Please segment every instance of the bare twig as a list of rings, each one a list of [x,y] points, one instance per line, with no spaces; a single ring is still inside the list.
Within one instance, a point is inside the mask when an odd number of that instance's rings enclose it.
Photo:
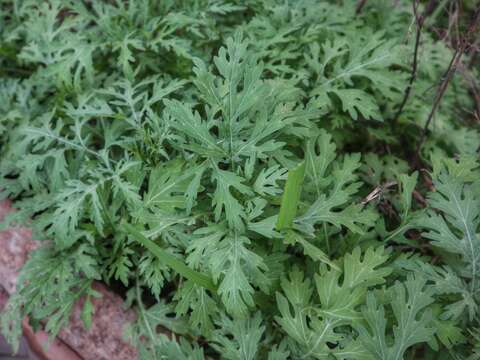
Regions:
[[[392,124],[395,124],[402,113],[411,93],[412,87],[417,75],[418,61],[418,55],[420,44],[421,37],[423,26],[427,17],[433,10],[435,6],[436,2],[435,0],[430,0],[426,7],[424,11],[421,15],[418,14],[418,10],[419,0],[413,0],[412,3],[416,26],[416,33],[412,66],[411,72],[408,84],[405,90],[403,98],[401,103],[399,107],[392,120]]]
[[[480,91],[477,86],[475,82],[475,80],[473,80],[471,84],[471,90],[474,97],[474,102],[476,107],[475,112],[475,116],[476,120],[480,121]]]
[[[418,4],[417,0],[413,0],[413,7],[415,16],[416,26],[416,32],[413,61],[411,73],[408,84],[405,90],[403,99],[392,121],[394,123],[395,123],[403,111],[404,107],[406,104],[410,95],[413,83],[416,79],[418,62],[418,53],[420,42],[421,35],[422,31],[423,21],[421,21],[417,15],[417,8]]]
[[[470,46],[470,38],[475,32],[479,22],[480,22],[480,7],[476,12],[466,33],[460,41],[461,43],[456,48],[450,62],[442,81],[439,87],[431,110],[428,116],[419,142],[418,143],[415,154],[417,159],[419,159],[420,150],[425,141],[429,126],[443,97],[463,55]]]
[[[363,8],[367,2],[367,0],[360,0],[357,2],[356,9],[356,13],[357,15],[360,14]]]
[[[447,68],[446,75],[443,79],[438,90],[431,110],[427,118],[427,120],[424,126],[420,140],[417,145],[416,152],[416,158],[419,158],[419,154],[425,140],[428,129],[436,111],[447,88],[458,64],[462,56],[462,52],[457,48],[454,53]]]
[[[412,194],[415,199],[423,208],[427,206],[427,202],[425,198],[421,193],[416,190],[414,190]]]
[[[474,117],[477,121],[480,120],[480,90],[475,77],[471,72],[471,61],[475,56],[478,52],[478,47],[474,44],[469,48],[471,48],[468,54],[470,58],[469,62],[464,66],[460,66],[458,70],[464,77],[465,81],[469,84],[469,90],[474,100],[474,108],[473,113]]]
[[[470,59],[467,65],[467,68],[470,69],[472,68],[476,61],[478,55],[480,51],[480,36],[471,46],[469,55]]]
[[[397,185],[397,181],[389,181],[382,185],[377,186],[373,191],[372,190],[360,204],[364,205],[375,199],[379,197],[389,188]]]
[[[454,1],[450,3],[449,17],[448,22],[448,26],[446,31],[443,35],[443,39],[450,42],[453,47],[457,47],[460,42],[460,34],[458,26],[459,20],[459,11],[460,13],[459,3]],[[452,31],[454,34],[454,36],[451,35]],[[455,9],[453,10],[454,5]]]

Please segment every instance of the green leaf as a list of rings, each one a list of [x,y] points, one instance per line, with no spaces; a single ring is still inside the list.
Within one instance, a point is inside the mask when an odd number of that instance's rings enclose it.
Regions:
[[[189,315],[189,322],[193,328],[198,328],[205,334],[210,334],[214,328],[212,317],[217,313],[216,304],[212,298],[208,294],[205,289],[197,285],[191,281],[186,281],[178,290],[175,295],[175,299],[179,301],[175,309],[176,313],[181,316],[186,315],[191,308],[191,312]]]
[[[165,99],[164,102],[166,107],[165,111],[170,115],[169,121],[171,126],[188,138],[192,142],[188,146],[191,150],[205,156],[221,156],[224,154],[224,150],[218,145],[216,140],[210,132],[212,124],[208,122],[202,121],[198,112],[193,113],[190,107],[176,100],[169,100]]]
[[[328,265],[335,270],[340,271],[340,268],[333,262],[329,258],[323,251],[314,245],[309,242],[296,232],[292,231],[288,231],[285,237],[285,242],[288,244],[294,244],[298,243],[303,247],[304,253],[315,261],[320,261],[320,262]]]
[[[415,189],[417,183],[418,177],[418,172],[413,172],[410,176],[406,174],[400,174],[398,177],[400,185],[401,201],[402,211],[403,209],[402,217],[402,221],[407,221],[410,212],[412,207],[412,194]]]
[[[216,248],[211,254],[209,261],[214,280],[216,281],[223,275],[218,288],[218,293],[221,297],[227,311],[231,314],[237,317],[245,317],[248,312],[248,306],[254,306],[253,294],[255,290],[251,283],[264,287],[266,293],[265,285],[268,285],[268,279],[264,273],[268,270],[261,256],[260,256],[246,247],[250,244],[250,239],[235,232],[229,234],[218,243]]]
[[[262,316],[257,312],[253,317],[241,320],[232,320],[224,316],[219,323],[221,330],[214,331],[213,340],[213,346],[216,350],[223,358],[231,360],[253,360],[257,359],[260,342],[266,327],[262,325]]]
[[[267,168],[262,169],[258,175],[256,180],[253,186],[255,192],[262,196],[269,195],[274,196],[280,193],[282,189],[278,188],[277,181],[285,180],[287,172],[285,169],[281,169],[279,165],[275,165],[267,169]]]
[[[447,266],[439,267],[414,257],[406,259],[398,259],[395,263],[402,268],[412,272],[422,277],[433,284],[434,293],[438,295],[451,294],[457,294],[458,299],[450,302],[442,315],[442,319],[459,319],[466,311],[470,319],[473,319],[478,310],[478,306],[471,293],[466,279],[461,277],[451,268]]]
[[[144,203],[147,208],[153,208],[166,212],[170,212],[177,208],[184,209],[187,205],[187,200],[191,208],[196,197],[199,184],[198,176],[201,176],[206,167],[202,164],[188,168],[186,163],[181,161],[171,161],[155,168],[152,172],[149,178],[149,184],[148,191],[144,196]],[[189,197],[185,200],[185,192],[190,191]],[[197,184],[191,184],[196,180]]]
[[[305,171],[305,163],[302,162],[293,169],[289,170],[287,179],[282,197],[281,205],[276,228],[278,230],[288,229],[292,227],[293,221],[296,216],[298,205],[300,198]]]
[[[480,219],[480,208],[478,204],[480,200],[470,185],[466,184],[458,178],[453,176],[441,173],[435,181],[436,192],[430,194],[428,198],[429,202],[434,209],[441,211],[444,215],[442,216],[435,212],[431,211],[427,212],[418,222],[421,227],[429,230],[423,235],[432,241],[434,245],[452,253],[461,255],[463,260],[467,267],[468,276],[471,280],[470,285],[473,292],[479,285],[477,279],[479,274],[480,266],[480,239],[477,233],[478,226]]]
[[[296,348],[292,349],[298,357],[307,357],[311,356],[318,359],[324,359],[331,355],[339,359],[369,359],[368,353],[361,343],[352,339],[342,339],[342,328],[362,323],[363,319],[360,307],[364,304],[368,289],[385,282],[387,276],[391,273],[391,269],[383,265],[388,259],[388,255],[384,253],[383,248],[370,248],[362,255],[360,249],[356,248],[351,254],[347,254],[343,260],[343,269],[338,270],[322,266],[319,273],[315,275],[316,294],[320,302],[316,303],[310,279],[305,277],[301,271],[295,269],[289,273],[289,279],[283,278],[281,284],[283,294],[277,293],[277,305],[282,315],[275,318],[285,332],[300,345],[300,349]]]
[[[126,232],[131,235],[134,239],[142,244],[160,260],[182,276],[192,281],[196,284],[214,292],[217,290],[212,280],[207,276],[193,270],[184,263],[162,249],[152,241],[147,238],[133,226],[129,224],[124,224],[123,226]]]
[[[357,246],[352,253],[344,255],[343,264],[343,280],[341,284],[339,282],[342,273],[331,269],[327,271],[322,271],[315,276],[317,290],[321,305],[319,312],[332,319],[349,324],[359,322],[362,318],[359,307],[364,302],[367,289],[373,286],[384,283],[387,276],[393,271],[390,267],[382,266],[388,260],[388,256],[381,247],[375,249],[369,247],[363,255]]]
[[[242,206],[238,200],[232,193],[230,189],[235,190],[241,194],[247,195],[251,195],[252,193],[251,189],[242,183],[245,179],[231,172],[222,170],[215,168],[213,174],[213,178],[215,181],[217,186],[213,198],[212,202],[214,206],[215,214],[215,220],[219,222],[223,211],[224,212],[228,225],[234,229],[243,229],[244,225],[243,220],[246,216]]]
[[[94,309],[90,296],[87,296],[87,297],[84,304],[81,315],[81,318],[86,328],[86,329],[90,329],[92,324],[92,317]]]
[[[276,294],[278,308],[280,312],[280,316],[276,316],[275,320],[281,327],[300,347],[292,347],[293,352],[292,357],[297,358],[307,358],[312,357],[316,359],[325,359],[332,355],[340,359],[363,359],[366,353],[364,349],[360,346],[354,348],[352,343],[343,343],[341,334],[335,331],[336,327],[342,323],[336,319],[327,317],[319,316],[315,307],[311,306],[311,298],[313,291],[311,287],[311,283],[308,279],[304,279],[304,274],[297,270],[293,270],[289,275],[290,279],[283,278],[282,283],[282,289],[286,296],[279,293]],[[340,345],[340,341],[342,345],[332,349],[328,344],[336,344]]]
[[[322,130],[308,141],[306,146],[307,174],[313,183],[307,189],[311,196],[316,196],[317,200],[307,208],[304,213],[295,219],[294,224],[297,229],[311,236],[315,234],[315,225],[323,223],[329,223],[338,227],[344,226],[353,232],[363,234],[366,228],[372,226],[377,217],[371,209],[363,209],[363,205],[352,203],[351,198],[358,190],[360,183],[355,181],[359,178],[355,173],[360,166],[360,158],[358,154],[347,155],[343,158],[343,162],[335,161],[335,146],[331,141],[331,136]]]
[[[372,291],[367,295],[367,306],[362,312],[368,324],[368,328],[358,324],[357,329],[361,340],[372,355],[377,359],[402,360],[407,349],[416,344],[429,341],[435,333],[432,322],[432,313],[426,308],[435,300],[432,296],[432,289],[425,287],[425,280],[419,277],[409,276],[405,283],[396,282],[389,290],[392,298],[391,306],[396,320],[396,326],[394,326],[393,334],[394,342],[390,346],[386,336],[387,321],[385,315],[385,309],[383,305],[379,305]]]
[[[375,100],[372,96],[361,90],[355,89],[337,89],[331,91],[341,100],[342,106],[342,110],[346,112],[350,115],[353,120],[357,120],[359,114],[368,119],[369,118],[382,121],[378,106]]]
[[[332,179],[327,175],[327,171],[336,157],[336,146],[334,142],[332,142],[332,136],[322,129],[317,137],[312,138],[307,141],[305,153],[306,169],[306,174],[311,180],[314,186],[317,197],[321,195],[321,189],[329,185]]]

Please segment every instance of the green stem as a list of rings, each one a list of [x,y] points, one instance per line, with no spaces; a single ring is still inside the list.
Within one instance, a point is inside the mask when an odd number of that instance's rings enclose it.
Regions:
[[[325,239],[327,251],[327,255],[330,256],[331,254],[331,252],[329,238],[327,230],[327,226],[326,222],[323,222],[324,237]]]
[[[138,273],[137,272],[136,283],[136,291],[137,303],[139,310],[140,316],[147,330],[149,336],[153,345],[152,351],[154,359],[156,360],[158,358],[156,357],[155,340],[156,338],[154,333],[146,316],[146,310],[144,307],[141,297],[141,293],[139,277]]]
[[[170,267],[182,276],[207,289],[216,292],[216,287],[211,278],[206,275],[196,271],[187,266],[186,264],[164,250],[152,241],[147,238],[133,226],[129,224],[124,224],[123,227],[127,233],[131,235],[140,243],[148,249],[152,253],[163,263]]]

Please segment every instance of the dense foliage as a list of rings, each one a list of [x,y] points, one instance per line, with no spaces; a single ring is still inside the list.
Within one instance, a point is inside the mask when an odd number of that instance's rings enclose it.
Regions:
[[[22,271],[17,290],[2,317],[2,332],[16,344],[24,315],[54,335],[67,324],[72,307],[80,297],[86,297],[83,316],[87,327],[92,319],[93,280],[103,281],[118,291],[140,316],[126,334],[145,359],[401,359],[405,358],[452,359],[480,357],[479,291],[480,287],[480,173],[478,154],[480,135],[471,113],[476,106],[465,76],[454,75],[422,143],[422,132],[453,50],[427,27],[421,37],[417,75],[403,111],[396,115],[408,85],[415,44],[415,25],[410,1],[368,1],[358,15],[355,1],[206,0],[158,1],[1,0],[0,5],[0,198],[11,198],[18,211],[7,216],[2,227],[28,223],[46,244],[34,253]],[[462,63],[472,79],[479,79],[478,66],[465,54]],[[444,21],[440,10],[431,21]],[[164,330],[177,334],[170,339]]]

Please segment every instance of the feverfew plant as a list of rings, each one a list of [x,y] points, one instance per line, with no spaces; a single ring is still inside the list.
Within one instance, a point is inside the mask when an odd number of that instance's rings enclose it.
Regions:
[[[23,317],[54,336],[67,324],[75,302],[85,297],[82,317],[87,328],[95,316],[91,299],[100,296],[91,286],[97,280],[114,288],[139,315],[125,335],[138,348],[140,359],[388,359],[476,359],[480,352],[478,313],[480,282],[480,180],[478,123],[468,122],[469,111],[476,103],[462,76],[453,76],[424,140],[422,132],[435,99],[435,90],[453,52],[434,32],[424,30],[415,81],[409,82],[415,49],[414,20],[410,1],[370,1],[360,7],[356,1],[243,1],[229,0],[151,1],[0,0],[0,197],[12,199],[17,211],[6,216],[1,227],[28,224],[43,243],[22,268],[17,289],[1,316],[1,331],[17,348]],[[478,62],[465,70],[478,78]],[[400,114],[398,110],[409,87],[410,94]],[[442,9],[434,15],[441,21]]]

